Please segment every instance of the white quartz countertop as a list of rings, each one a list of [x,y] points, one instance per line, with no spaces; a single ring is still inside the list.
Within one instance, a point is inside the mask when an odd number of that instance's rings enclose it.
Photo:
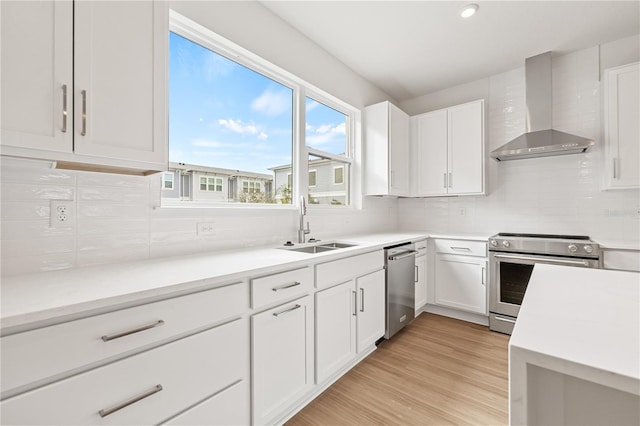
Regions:
[[[427,237],[425,233],[398,232],[392,233],[358,235],[328,240],[353,243],[357,246],[316,254],[309,254],[269,247],[224,251],[81,268],[3,278],[0,289],[1,300],[0,329],[3,333],[10,333],[31,325],[42,325],[53,319],[88,313],[114,306],[209,287],[242,279],[248,276],[259,276],[281,270],[329,261],[348,255],[354,255],[408,241],[416,241]]]
[[[514,355],[525,362],[638,395],[640,395],[640,273],[626,272],[537,264],[531,277],[509,345],[512,361]],[[519,379],[510,377],[511,382]],[[511,375],[515,370],[511,365]]]

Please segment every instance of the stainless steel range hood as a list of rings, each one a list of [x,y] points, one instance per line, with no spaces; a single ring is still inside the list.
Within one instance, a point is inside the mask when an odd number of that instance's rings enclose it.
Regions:
[[[551,129],[552,116],[551,51],[525,59],[525,77],[527,114],[526,118],[527,132],[495,150],[491,152],[491,157],[499,161],[569,154],[582,153],[595,144],[594,140]]]

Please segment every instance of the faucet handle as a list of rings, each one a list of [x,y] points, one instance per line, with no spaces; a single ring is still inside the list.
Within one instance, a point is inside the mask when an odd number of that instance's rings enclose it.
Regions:
[[[305,215],[307,214],[307,207],[306,198],[303,194],[300,198],[300,214],[304,216]]]
[[[306,229],[303,229],[303,230],[305,234],[309,234],[311,232],[310,230],[310,226],[308,221],[307,220]]]

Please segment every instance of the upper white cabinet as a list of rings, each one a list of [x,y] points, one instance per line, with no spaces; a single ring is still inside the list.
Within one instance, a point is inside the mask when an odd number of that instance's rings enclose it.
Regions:
[[[3,154],[59,161],[60,166],[76,168],[124,169],[141,173],[163,170],[167,168],[166,111],[168,9],[165,2],[142,1],[122,2],[98,1],[41,1],[37,2],[2,2],[2,136]]]
[[[485,158],[484,135],[484,100],[480,100],[411,117],[412,141],[413,174],[415,181],[412,195],[417,196],[472,195],[485,194]]]
[[[606,70],[604,78],[605,86],[604,94],[605,162],[605,189],[640,188],[640,63],[631,64]]]
[[[365,175],[364,179],[365,195],[385,195],[410,196],[409,151],[409,116],[394,105],[386,101],[366,107],[366,136],[365,159]]]

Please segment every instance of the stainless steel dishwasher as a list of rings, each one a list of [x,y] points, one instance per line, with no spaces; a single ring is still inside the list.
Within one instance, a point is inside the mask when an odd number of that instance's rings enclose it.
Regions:
[[[415,258],[416,252],[414,243],[407,243],[385,248],[386,292],[386,321],[385,338],[389,339],[406,325],[414,319],[415,315]]]

